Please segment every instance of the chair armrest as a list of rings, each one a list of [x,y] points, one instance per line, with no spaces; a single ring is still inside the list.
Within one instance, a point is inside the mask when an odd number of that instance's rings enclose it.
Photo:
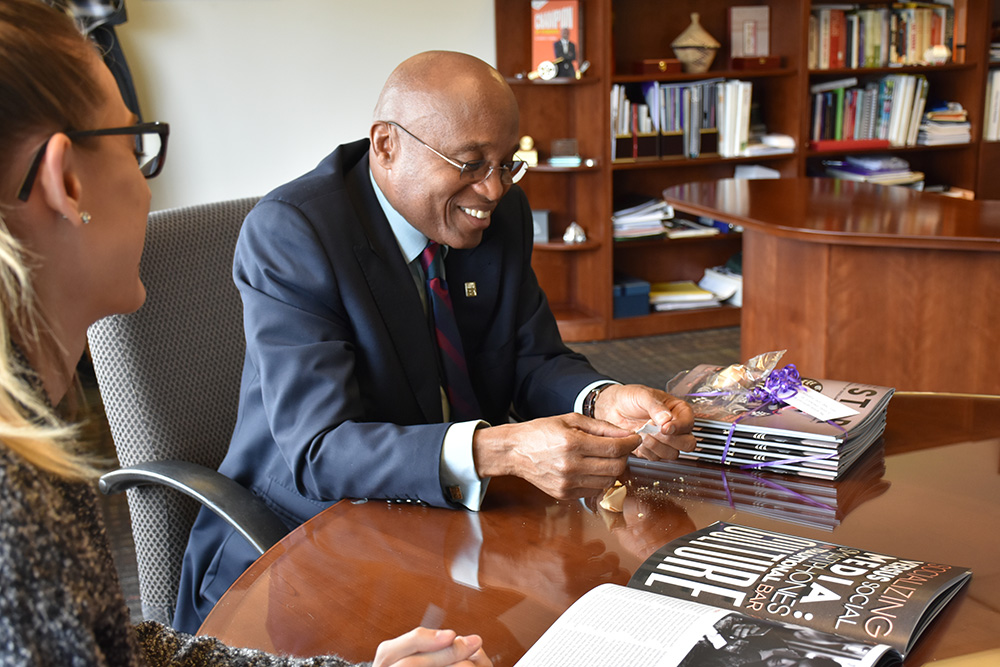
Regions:
[[[106,473],[99,480],[99,487],[102,493],[111,495],[133,487],[149,485],[161,485],[169,487],[197,500],[236,529],[261,555],[288,533],[288,528],[261,499],[233,480],[212,469],[186,461],[171,460],[146,462]]]

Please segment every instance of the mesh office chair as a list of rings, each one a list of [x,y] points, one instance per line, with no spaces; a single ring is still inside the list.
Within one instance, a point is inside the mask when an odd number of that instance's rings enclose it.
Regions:
[[[147,303],[134,314],[111,316],[92,325],[88,333],[91,355],[115,446],[122,468],[102,476],[99,487],[107,494],[127,490],[136,550],[143,617],[170,624],[176,605],[182,557],[200,503],[208,505],[238,529],[261,554],[288,531],[282,522],[252,493],[215,470],[225,455],[236,419],[245,342],[242,324],[242,303],[230,276],[234,247],[243,219],[258,199],[248,198],[151,213],[149,219],[140,273],[147,290]]]

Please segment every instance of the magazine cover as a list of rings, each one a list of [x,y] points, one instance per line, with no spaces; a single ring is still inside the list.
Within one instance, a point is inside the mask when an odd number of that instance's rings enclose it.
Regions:
[[[533,644],[514,667],[579,667],[583,665],[649,665],[655,667],[708,667],[796,665],[814,667],[897,667],[925,628],[971,577],[970,569],[939,563],[908,559],[732,523],[718,522],[673,541],[653,553],[637,570],[626,587],[608,583],[595,587],[576,600]]]
[[[581,0],[532,0],[531,5],[532,37],[532,67],[546,78],[575,78],[583,57],[582,51]],[[555,69],[544,65],[540,66],[543,62],[555,64]],[[549,76],[543,75],[546,70],[550,72]]]
[[[634,574],[628,586],[709,605],[761,619],[789,623],[863,642],[876,642],[891,646],[904,657],[928,623],[971,577],[970,569],[945,564],[913,560],[735,524],[717,523],[671,542],[654,553]]]

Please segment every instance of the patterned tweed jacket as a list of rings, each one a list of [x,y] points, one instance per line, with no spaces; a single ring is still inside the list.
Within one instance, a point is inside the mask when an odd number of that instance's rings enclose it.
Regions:
[[[92,484],[70,483],[38,470],[0,442],[0,665],[51,666],[115,665],[238,666],[318,666],[347,667],[352,664],[335,657],[304,659],[284,658],[246,649],[233,649],[214,639],[183,634],[151,621],[133,627],[114,565],[95,489]]]

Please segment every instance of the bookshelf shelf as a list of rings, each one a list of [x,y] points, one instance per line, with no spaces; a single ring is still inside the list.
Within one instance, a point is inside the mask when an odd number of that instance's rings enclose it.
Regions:
[[[512,86],[582,86],[597,85],[601,84],[600,78],[596,76],[588,76],[589,70],[588,74],[584,74],[580,79],[564,78],[559,78],[547,80],[541,79],[530,79],[526,76],[521,77],[515,76],[506,76],[504,77],[508,84]]]
[[[644,170],[654,168],[672,169],[704,165],[751,163],[779,161],[796,158],[796,152],[727,158],[722,157],[717,154],[705,154],[695,158],[690,158],[679,156],[668,158],[624,158],[613,161],[611,167],[613,171],[634,170]]]
[[[685,237],[672,239],[667,237],[634,239],[614,241],[614,249],[623,251],[637,249],[642,249],[647,247],[658,248],[666,244],[675,245],[713,243],[729,243],[738,242],[741,236],[739,232],[730,232],[730,233],[699,237]]]
[[[612,319],[610,338],[616,339],[672,333],[692,330],[736,326],[740,324],[741,309],[737,307],[723,306],[715,308],[710,308],[687,311],[651,313],[651,315]]]
[[[985,87],[989,71],[1000,63],[988,61],[991,20],[1000,13],[1000,0],[954,0],[956,24],[966,27],[964,62],[930,66],[809,69],[808,29],[813,3],[809,0],[584,0],[581,4],[584,52],[592,65],[581,80],[532,81],[515,76],[531,69],[531,4],[525,0],[494,0],[498,71],[508,79],[521,107],[521,133],[534,137],[542,160],[553,139],[576,137],[580,154],[595,159],[593,167],[532,169],[521,183],[533,208],[550,209],[550,235],[556,240],[570,220],[580,222],[589,239],[582,247],[569,247],[557,241],[537,245],[532,263],[568,342],[638,336],[740,324],[740,309],[734,307],[613,319],[612,284],[617,271],[650,281],[700,279],[705,268],[723,263],[742,248],[739,234],[694,239],[613,241],[611,217],[616,202],[630,196],[658,197],[669,185],[733,177],[736,165],[765,164],[785,177],[810,176],[822,168],[823,159],[855,153],[903,154],[914,170],[925,172],[928,184],[944,183],[975,192],[978,198],[1000,198],[1000,181],[992,176],[1000,167],[1000,142],[983,142]],[[707,153],[695,158],[635,158],[611,160],[611,93],[614,86],[637,86],[643,82],[682,83],[717,78],[751,81],[754,107],[769,132],[791,135],[799,148],[791,153],[729,158]],[[958,101],[968,110],[973,140],[967,144],[815,151],[808,149],[811,126],[811,85],[852,76],[864,82],[894,73],[927,76],[930,97]],[[770,53],[781,58],[780,67],[757,70],[733,70],[729,64],[729,9],[749,4],[770,6]],[[636,62],[673,56],[669,43],[689,24],[691,12],[699,12],[701,25],[723,45],[705,73],[634,73]],[[887,3],[857,2],[858,7],[878,7]]]
[[[835,149],[823,150],[806,150],[806,158],[818,157],[822,158],[850,154],[880,154],[884,153],[903,154],[920,154],[930,152],[943,151],[970,150],[976,147],[975,142],[966,143],[946,144],[931,146],[905,146],[874,148],[852,148],[840,150]]]
[[[922,65],[879,67],[853,68],[809,69],[809,75],[814,78],[823,77],[835,78],[847,76],[860,76],[894,74],[935,74],[945,72],[960,72],[976,70],[976,65],[971,63],[947,63],[939,65]]]
[[[696,74],[675,73],[654,75],[646,74],[625,74],[612,76],[612,83],[639,83],[649,81],[672,82],[696,81],[708,78],[751,78],[755,79],[762,78],[790,76],[797,74],[797,70],[788,67],[783,68],[760,70],[722,70]]]
[[[576,167],[556,166],[540,163],[529,168],[529,173],[568,173],[594,171],[600,170],[599,160],[592,160],[593,164],[582,164]]]
[[[596,250],[602,246],[602,242],[591,240],[578,243],[566,243],[561,241],[537,242],[534,245],[534,251],[565,252],[580,252]]]

